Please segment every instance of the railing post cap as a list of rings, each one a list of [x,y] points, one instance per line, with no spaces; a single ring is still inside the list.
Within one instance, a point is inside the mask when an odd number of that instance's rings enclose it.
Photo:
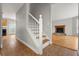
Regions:
[[[40,15],[39,15],[41,19],[42,17],[41,13]]]

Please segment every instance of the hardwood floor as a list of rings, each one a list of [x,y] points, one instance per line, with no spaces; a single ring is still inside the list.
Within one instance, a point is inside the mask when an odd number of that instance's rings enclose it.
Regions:
[[[43,55],[46,56],[77,56],[77,51],[76,51],[69,49],[63,47],[55,44],[51,44],[53,45],[49,45],[46,49],[45,47]]]
[[[0,49],[1,51],[1,55],[4,56],[25,56],[32,55],[33,56],[34,55],[35,57],[36,53],[34,53],[31,49],[27,47],[16,39],[15,40],[15,35],[12,35],[10,36],[3,37],[3,44],[4,44],[2,49]]]
[[[41,55],[38,55],[29,48],[16,39],[15,40],[15,35],[11,35],[9,36],[3,37],[3,44],[4,44],[2,49],[0,49],[0,55],[3,56],[39,56]],[[77,56],[77,51],[76,51],[62,47],[63,46],[59,46],[55,44],[52,44],[50,45],[43,50],[43,54],[41,56]]]
[[[75,50],[78,50],[78,37],[76,36],[72,36],[60,35],[53,35],[52,39],[53,37],[52,41],[53,39],[53,43],[67,48]]]

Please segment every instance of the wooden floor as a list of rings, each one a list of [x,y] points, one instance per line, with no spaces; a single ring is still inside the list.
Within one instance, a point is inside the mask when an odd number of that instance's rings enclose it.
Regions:
[[[61,46],[71,49],[76,50],[78,50],[78,36],[73,36],[61,35],[53,35],[52,39],[53,38],[52,40],[53,42],[54,43]]]
[[[3,37],[3,44],[4,44],[2,49],[0,49],[0,55],[3,56],[39,56],[41,55],[38,55],[29,48],[20,42],[16,39],[15,40],[15,36],[14,35],[10,35],[10,36]],[[43,50],[43,54],[41,56],[77,56],[77,51],[75,51],[70,49],[64,48],[64,47],[53,44],[50,45]]]
[[[3,37],[3,44],[4,44],[2,49],[0,49],[1,51],[1,55],[4,56],[25,56],[28,55],[26,56],[31,55],[36,55],[36,53],[35,53],[29,48],[20,42],[16,39],[15,40],[15,35],[13,35],[9,36]]]

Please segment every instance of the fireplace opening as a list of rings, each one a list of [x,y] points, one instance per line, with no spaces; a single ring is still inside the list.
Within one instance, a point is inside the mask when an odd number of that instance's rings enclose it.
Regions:
[[[6,29],[2,29],[2,36],[6,36],[7,33]]]
[[[64,33],[64,28],[56,28],[56,33]]]
[[[65,33],[65,26],[63,25],[58,25],[60,26],[55,26],[55,33]]]

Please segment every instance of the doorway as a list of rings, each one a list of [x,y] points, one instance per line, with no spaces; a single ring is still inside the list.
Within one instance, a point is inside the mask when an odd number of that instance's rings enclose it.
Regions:
[[[7,34],[7,30],[6,29],[2,29],[2,36],[6,36]]]

